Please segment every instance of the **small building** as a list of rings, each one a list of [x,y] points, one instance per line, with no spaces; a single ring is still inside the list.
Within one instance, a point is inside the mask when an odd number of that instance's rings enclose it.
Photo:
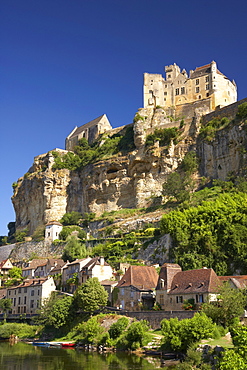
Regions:
[[[66,145],[65,143],[66,150],[71,151],[75,146],[79,144],[79,140],[83,138],[87,140],[89,144],[93,143],[98,137],[99,135],[104,133],[112,129],[112,127],[105,113],[99,117],[79,127],[76,126],[68,136],[66,139]]]
[[[52,292],[56,289],[54,281],[52,277],[48,278],[38,279],[32,279],[24,280],[20,285],[13,287],[7,288],[7,292],[6,297],[12,300],[12,307],[11,314],[35,314],[40,307],[42,303],[45,299],[49,298]]]
[[[115,287],[117,286],[118,282],[118,281],[106,279],[106,280],[101,281],[100,283],[104,288],[107,291],[108,295],[108,302],[112,307],[114,304],[114,297],[113,292]]]
[[[79,284],[79,273],[81,270],[91,259],[92,258],[89,257],[81,259],[76,259],[76,260],[72,262],[67,264],[66,267],[63,268],[62,273],[62,285],[63,291],[68,291],[72,294],[76,289],[76,288]],[[70,281],[68,284],[68,280],[73,278],[77,276],[77,280],[76,284]]]
[[[103,280],[109,279],[113,277],[113,271],[111,267],[104,259],[104,257],[93,257],[95,258],[91,258],[89,262],[85,265],[84,265],[79,273],[78,277],[79,279],[79,284],[83,284],[84,283],[90,278],[97,277],[100,282]]]
[[[9,274],[9,270],[13,268],[13,266],[10,260],[11,259],[6,259],[0,262],[0,274],[4,276],[8,275]]]
[[[115,301],[113,306],[132,311],[140,310],[141,307],[149,309],[153,307],[155,300],[155,289],[157,285],[158,279],[158,275],[156,269],[152,266],[130,266],[116,287],[118,294],[116,301]]]
[[[62,231],[63,226],[60,222],[56,221],[50,221],[50,222],[46,224],[45,229],[45,241],[51,243],[56,239],[60,238],[59,237],[60,232]]]
[[[219,288],[220,280],[212,268],[205,268],[192,270],[182,271],[181,267],[177,264],[165,263],[161,268],[156,289],[156,302],[160,304],[161,308],[166,311],[177,310],[182,310],[185,301],[189,300],[195,305],[195,309],[199,308],[201,304],[207,301],[215,301],[217,298],[217,292]]]

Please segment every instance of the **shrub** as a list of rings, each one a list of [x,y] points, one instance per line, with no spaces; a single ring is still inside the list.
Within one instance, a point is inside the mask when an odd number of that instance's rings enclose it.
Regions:
[[[154,133],[152,134],[147,135],[145,145],[147,146],[154,145],[155,140],[156,141],[159,141],[160,145],[163,146],[169,146],[172,140],[174,140],[176,143],[177,136],[178,138],[179,133],[178,129],[175,127],[171,128],[161,129],[155,129]]]
[[[237,118],[238,117],[242,119],[247,118],[247,102],[245,102],[243,103],[238,106]]]
[[[148,324],[146,320],[142,320],[137,322],[133,322],[129,327],[127,331],[125,336],[122,338],[122,337],[118,340],[117,345],[119,347],[123,347],[135,350],[143,346],[146,342],[148,337],[147,333],[149,328]]]
[[[16,335],[20,338],[32,338],[34,337],[37,330],[37,326],[32,326],[27,324],[21,323],[22,324],[16,323],[6,323],[0,326],[0,337],[4,338],[8,338],[12,335]]]
[[[129,322],[128,318],[124,317],[121,317],[117,322],[112,324],[109,330],[109,334],[111,338],[115,339],[120,336],[127,327],[129,323]]]
[[[104,328],[99,324],[98,319],[96,316],[91,318],[86,322],[81,324],[78,328],[79,331],[81,331],[81,335],[80,341],[84,342],[85,343],[92,343],[96,344],[102,339],[102,335],[104,332]]]

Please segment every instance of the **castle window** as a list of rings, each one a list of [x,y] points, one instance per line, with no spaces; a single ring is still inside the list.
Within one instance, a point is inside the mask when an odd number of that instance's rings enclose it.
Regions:
[[[164,98],[164,101],[166,101],[166,98]]]
[[[154,92],[151,90],[149,90],[149,93],[152,94]]]
[[[199,93],[200,91],[199,87],[196,87],[196,93]]]
[[[209,82],[209,76],[206,76],[205,78],[205,82]]]
[[[185,87],[181,87],[181,94],[185,94]]]
[[[199,79],[196,79],[196,85],[199,85]]]
[[[179,88],[176,88],[175,93],[175,95],[179,95]]]
[[[167,92],[164,92],[164,95],[167,95]]]
[[[201,99],[201,95],[199,95],[198,99]]]
[[[165,88],[167,88],[167,85],[165,85]]]
[[[171,78],[171,77],[170,73],[167,77],[167,78]]]
[[[209,90],[209,84],[206,84],[206,90]]]

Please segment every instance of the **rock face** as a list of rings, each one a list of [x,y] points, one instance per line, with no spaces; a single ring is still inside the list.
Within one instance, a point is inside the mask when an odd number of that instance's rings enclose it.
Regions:
[[[80,170],[70,171],[65,169],[59,170],[53,170],[54,158],[51,152],[36,157],[29,173],[19,180],[12,199],[16,214],[16,229],[27,229],[31,235],[39,225],[43,225],[50,221],[61,219],[64,213],[73,211],[82,212],[93,212],[99,215],[106,211],[111,211],[123,208],[137,208],[151,206],[153,199],[161,196],[162,186],[166,179],[168,174],[176,170],[188,150],[197,150],[200,161],[200,175],[212,179],[216,178],[225,179],[230,172],[237,174],[245,167],[247,144],[245,126],[237,125],[218,131],[215,140],[209,143],[202,140],[196,140],[199,131],[200,117],[198,109],[193,111],[194,117],[186,123],[178,144],[171,143],[170,148],[159,147],[158,141],[150,148],[145,147],[145,137],[157,127],[176,127],[180,124],[178,120],[172,121],[167,111],[161,108],[154,110],[146,109],[139,110],[134,127],[134,138],[136,150],[125,156],[117,156],[88,165]],[[59,153],[66,151],[56,149]]]

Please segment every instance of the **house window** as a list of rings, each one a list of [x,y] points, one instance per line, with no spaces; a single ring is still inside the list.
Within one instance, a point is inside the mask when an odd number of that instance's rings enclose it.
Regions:
[[[31,300],[30,304],[30,308],[34,308],[34,300]]]
[[[34,296],[34,290],[31,291],[31,296]]]
[[[18,307],[18,313],[20,313],[20,307]]]
[[[50,237],[50,232],[48,232],[48,237]]]
[[[39,300],[37,300],[37,309],[39,306]]]
[[[196,295],[196,303],[204,303],[204,299],[203,294],[200,294]]]
[[[196,85],[199,85],[199,79],[196,79]]]
[[[26,306],[24,306],[23,311],[25,314],[26,312]]]
[[[38,297],[40,294],[40,290],[37,291]]]
[[[209,84],[206,84],[206,90],[209,90]]]
[[[21,293],[21,288],[18,288],[18,293]]]
[[[205,82],[209,82],[209,76],[206,76],[205,78]]]
[[[24,293],[27,293],[27,287],[24,288]]]
[[[24,304],[26,304],[26,295],[24,298]]]
[[[10,296],[11,295],[11,291],[8,291],[8,295]]]
[[[18,305],[20,305],[21,301],[21,297],[19,297],[18,300]]]
[[[175,93],[175,95],[179,95],[179,88],[176,88]]]
[[[183,296],[176,296],[176,303],[183,303]]]
[[[199,93],[200,92],[200,88],[198,87],[196,87],[196,93]]]
[[[14,298],[13,303],[14,307],[16,304],[16,298]]]
[[[185,94],[185,87],[181,87],[181,94]]]

